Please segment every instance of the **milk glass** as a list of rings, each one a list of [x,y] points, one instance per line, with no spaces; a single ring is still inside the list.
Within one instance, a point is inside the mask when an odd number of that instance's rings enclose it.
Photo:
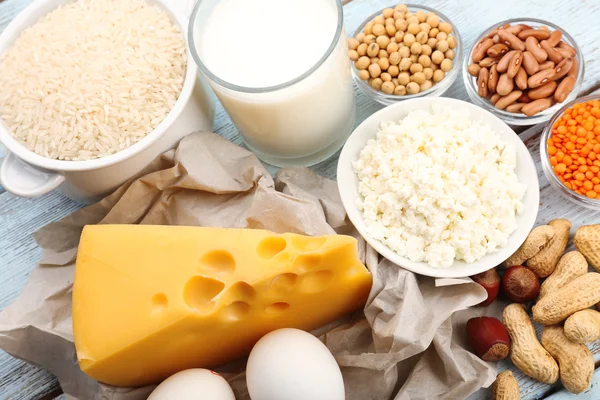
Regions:
[[[347,40],[343,25],[342,5],[340,0],[313,0],[306,5],[311,13],[330,13],[332,18],[322,18],[317,26],[306,26],[306,30],[323,29],[335,33],[329,37],[317,37],[330,45],[312,67],[290,80],[263,87],[245,87],[229,82],[215,69],[208,68],[201,42],[202,36],[208,20],[220,0],[200,0],[192,13],[189,30],[189,39],[192,56],[240,133],[245,143],[262,161],[277,166],[309,166],[327,159],[340,149],[351,132],[355,121],[355,108],[350,63],[347,53]],[[260,63],[263,58],[258,50],[255,60],[239,60],[240,75],[252,63]],[[252,46],[254,43],[240,35],[239,46]],[[292,30],[287,32],[275,32],[272,34],[301,35],[305,33]],[[267,0],[243,0],[247,3],[254,3],[259,7]],[[250,20],[244,29],[250,30],[254,28]],[[307,2],[295,0],[296,7]],[[284,62],[295,63],[296,59],[288,58]],[[333,25],[323,27],[322,21]]]

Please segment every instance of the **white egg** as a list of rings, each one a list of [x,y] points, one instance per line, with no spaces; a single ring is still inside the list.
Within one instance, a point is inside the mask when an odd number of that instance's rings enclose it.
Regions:
[[[311,334],[297,329],[281,329],[272,332],[261,338],[252,350],[248,360],[246,371],[246,380],[249,394],[252,400],[344,400],[345,396],[342,374],[333,356],[325,345]]]
[[[189,369],[177,373],[168,378],[158,385],[148,398],[148,400],[235,400],[234,394],[231,388],[225,379],[213,371],[205,369]]]

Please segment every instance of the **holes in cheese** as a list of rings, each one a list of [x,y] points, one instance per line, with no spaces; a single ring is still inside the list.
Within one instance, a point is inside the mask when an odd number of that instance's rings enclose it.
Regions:
[[[371,275],[358,258],[356,239],[346,236],[306,237],[289,233],[278,235],[264,230],[208,228],[176,226],[110,225],[85,226],[80,240],[73,290],[73,332],[80,367],[87,374],[98,381],[117,386],[141,386],[156,383],[181,370],[192,368],[213,368],[248,355],[256,341],[269,332],[281,328],[292,327],[307,330],[315,329],[363,307],[368,297],[372,282]]]
[[[283,294],[292,291],[298,279],[298,275],[294,273],[284,273],[275,276],[271,281],[269,288],[269,292],[276,294]]]
[[[186,284],[184,290],[184,298],[186,303],[189,307],[201,312],[206,312],[214,307],[214,302],[211,301],[215,297],[224,289],[225,285],[224,283],[216,279],[200,276],[193,276]]]
[[[282,251],[287,247],[287,243],[285,239],[279,236],[274,236],[265,238],[261,241],[257,249],[258,255],[262,258],[266,259],[270,259]]]
[[[248,283],[241,281],[235,283],[227,290],[227,294],[233,299],[250,302],[255,298],[256,294],[256,290],[251,286]]]
[[[223,319],[230,322],[239,320],[245,317],[249,313],[251,309],[251,305],[246,302],[242,301],[236,301],[224,307],[221,311],[221,315]]]
[[[321,265],[323,261],[323,255],[316,253],[311,254],[302,254],[297,257],[294,263],[294,269],[297,269],[303,272],[312,270],[317,267]]]
[[[219,275],[232,275],[235,270],[235,260],[233,256],[228,251],[222,250],[214,250],[204,255],[200,260],[200,266],[201,272],[205,272],[212,273]]]
[[[265,308],[265,312],[269,315],[279,315],[285,312],[286,311],[290,308],[290,304],[286,302],[277,302],[272,304],[271,304]]]
[[[331,284],[333,282],[335,275],[331,270],[322,270],[305,274],[301,279],[299,285],[299,291],[306,293],[317,293],[325,291]]]
[[[168,306],[168,300],[165,294],[163,293],[157,293],[152,297],[151,302],[152,312],[156,313],[160,313],[164,311]]]

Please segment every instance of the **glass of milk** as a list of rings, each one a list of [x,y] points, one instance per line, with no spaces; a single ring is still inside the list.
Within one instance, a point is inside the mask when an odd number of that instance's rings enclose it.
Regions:
[[[355,121],[354,95],[340,0],[199,0],[191,16],[189,31],[189,38],[192,56],[241,134],[246,144],[262,160],[275,166],[312,165],[327,159],[341,147],[351,132]]]

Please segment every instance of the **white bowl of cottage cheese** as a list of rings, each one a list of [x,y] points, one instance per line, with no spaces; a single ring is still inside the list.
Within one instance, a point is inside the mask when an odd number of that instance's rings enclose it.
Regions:
[[[473,275],[496,267],[516,251],[525,240],[536,220],[539,204],[539,185],[535,165],[525,145],[512,129],[493,114],[473,104],[451,98],[422,98],[401,102],[387,107],[372,115],[356,128],[343,148],[339,161],[337,175],[339,191],[349,218],[369,244],[385,257],[399,266],[419,274],[435,277],[461,277]]]

